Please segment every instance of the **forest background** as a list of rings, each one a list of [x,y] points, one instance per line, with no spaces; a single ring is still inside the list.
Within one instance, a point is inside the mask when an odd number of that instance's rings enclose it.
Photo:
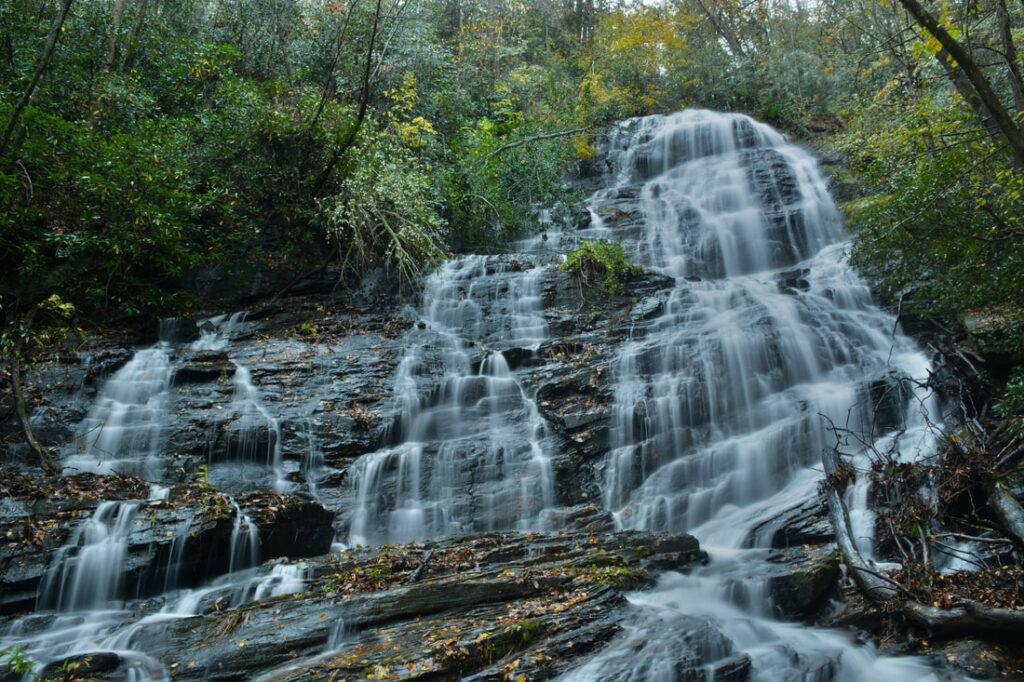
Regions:
[[[1017,367],[1024,347],[1022,213],[1024,209],[1024,84],[1017,45],[1024,36],[1024,3],[1001,0],[920,3],[916,0],[676,0],[664,2],[605,2],[594,0],[5,0],[0,7],[0,339],[16,391],[18,364],[78,325],[175,312],[201,304],[194,281],[203,273],[232,262],[300,271],[338,262],[353,275],[380,264],[408,282],[452,250],[493,249],[509,238],[540,228],[540,209],[560,206],[569,217],[580,199],[564,186],[566,175],[592,163],[601,127],[625,117],[697,107],[746,112],[842,159],[836,182],[854,240],[852,261],[901,314],[980,326],[1007,360],[997,409],[1015,435],[1023,435],[1024,376]]]

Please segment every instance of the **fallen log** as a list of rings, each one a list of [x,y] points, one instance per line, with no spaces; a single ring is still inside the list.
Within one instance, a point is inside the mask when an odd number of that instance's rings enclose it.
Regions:
[[[1018,638],[1024,631],[1024,611],[991,607],[972,600],[962,600],[960,604],[948,609],[930,606],[909,598],[899,601],[901,596],[906,597],[906,590],[896,582],[872,569],[858,550],[854,541],[847,508],[834,484],[826,486],[825,494],[829,509],[829,516],[843,560],[855,585],[874,604],[892,608],[903,614],[908,621],[928,631],[931,636],[945,637],[967,632],[991,635],[1000,638]],[[821,457],[827,475],[834,480],[839,472],[839,453],[833,449],[825,449]],[[1011,514],[1020,514],[1020,521],[1024,524],[1024,516],[1019,505],[1005,489],[992,486],[998,494],[992,498],[1006,505]],[[1006,501],[1006,497],[1013,503],[1011,507]]]
[[[915,601],[908,601],[903,604],[900,610],[909,621],[927,630],[934,635],[947,636],[964,633],[998,635],[1002,638],[1009,637],[1017,638],[1024,629],[1024,611],[1017,611],[992,607],[970,600],[964,600],[960,605],[947,609],[925,605]]]
[[[990,507],[1003,528],[1018,547],[1024,547],[1024,510],[1008,489],[1001,485],[997,480],[985,486],[985,490]]]
[[[836,540],[850,576],[859,589],[873,602],[878,603],[889,602],[899,594],[899,588],[894,582],[871,568],[863,558],[854,541],[847,508],[835,486],[830,485],[825,492],[829,510],[830,521],[834,529]],[[826,474],[833,478],[839,474],[839,455],[835,449],[824,449],[822,459]]]

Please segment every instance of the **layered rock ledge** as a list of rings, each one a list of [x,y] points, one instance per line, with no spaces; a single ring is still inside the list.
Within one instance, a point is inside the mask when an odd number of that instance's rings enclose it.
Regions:
[[[334,514],[315,501],[260,491],[233,498],[199,484],[175,486],[166,491],[166,499],[149,499],[151,485],[134,477],[85,474],[49,479],[35,479],[0,470],[0,492],[5,497],[0,523],[0,615],[31,610],[47,572],[60,569],[60,563],[75,555],[63,549],[105,500],[131,503],[122,513],[132,513],[120,598],[128,599],[156,594],[167,587],[171,573],[176,587],[192,587],[228,571],[231,561],[232,537],[239,512],[249,517],[258,536],[259,558],[318,556],[329,551],[334,534]]]
[[[347,550],[302,562],[306,573],[305,592],[251,602],[234,609],[218,610],[214,604],[204,615],[168,622],[147,623],[136,630],[132,640],[172,672],[172,679],[237,680],[259,679],[282,681],[368,678],[419,679],[542,679],[564,670],[614,636],[629,609],[622,591],[651,585],[663,570],[684,571],[707,560],[694,537],[642,532],[582,533],[551,534],[485,533],[420,543]]]

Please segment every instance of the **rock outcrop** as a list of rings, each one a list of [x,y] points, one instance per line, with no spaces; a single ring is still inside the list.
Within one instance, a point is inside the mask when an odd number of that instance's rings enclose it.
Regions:
[[[0,613],[16,613],[32,608],[47,576],[56,583],[48,587],[58,591],[64,564],[74,559],[81,547],[80,533],[102,504],[114,500],[126,503],[115,514],[131,515],[118,598],[128,599],[155,595],[170,587],[193,587],[228,571],[231,563],[232,540],[240,512],[252,521],[258,540],[257,555],[261,560],[284,556],[295,558],[319,555],[328,551],[334,536],[334,514],[315,501],[269,493],[254,493],[234,499],[198,485],[172,487],[166,499],[148,499],[149,485],[133,477],[84,474],[48,480],[32,480],[5,470],[1,475],[7,513],[0,520]]]
[[[622,591],[650,585],[662,570],[686,570],[707,560],[692,537],[637,532],[544,534],[490,533],[388,547],[352,549],[307,562],[308,581],[302,593],[253,602],[240,607],[154,626],[136,634],[147,650],[173,670],[175,679],[245,680],[259,673],[274,681],[342,679],[372,675],[397,679],[473,678],[498,680],[525,674],[530,679],[543,679],[565,669],[617,633],[626,611]],[[678,653],[692,662],[694,675],[704,663],[696,650]]]

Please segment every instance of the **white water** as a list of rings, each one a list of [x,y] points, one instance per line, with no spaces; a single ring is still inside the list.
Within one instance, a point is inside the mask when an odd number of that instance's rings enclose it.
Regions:
[[[102,651],[118,654],[126,678],[138,682],[168,679],[166,667],[137,647],[136,638],[140,633],[152,638],[152,629],[168,621],[199,615],[211,608],[219,610],[233,608],[250,601],[303,591],[308,569],[304,563],[277,563],[259,572],[260,556],[258,532],[254,523],[232,499],[235,520],[228,550],[230,564],[228,572],[201,588],[179,590],[179,572],[183,551],[190,537],[192,517],[185,517],[172,540],[167,566],[152,568],[165,571],[161,598],[166,604],[157,612],[146,615],[131,611],[131,594],[125,594],[124,579],[131,536],[146,524],[139,514],[142,501],[101,503],[92,516],[81,524],[55,558],[40,586],[37,599],[38,624],[35,616],[12,620],[0,633],[0,650],[17,644],[37,664],[26,679],[33,679],[46,663]],[[57,611],[53,620],[47,620],[47,610]]]
[[[525,263],[518,271],[506,260],[492,257],[469,256],[446,263],[426,281],[421,338],[414,338],[396,373],[395,390],[402,411],[390,437],[395,445],[361,457],[352,470],[358,486],[357,507],[351,523],[349,540],[352,545],[411,541],[472,530],[535,529],[542,527],[543,512],[554,504],[553,474],[545,441],[546,427],[534,400],[497,347],[534,350],[547,336],[542,310],[537,268]],[[440,380],[427,370],[426,345],[440,350]]]
[[[747,655],[757,680],[835,680],[928,679],[934,673],[920,661],[879,658],[842,634],[773,621],[764,576],[772,573],[760,548],[742,550],[755,526],[816,495],[822,449],[836,444],[828,422],[848,428],[884,451],[886,436],[874,428],[868,386],[892,376],[924,377],[929,364],[909,340],[893,332],[893,319],[873,306],[867,286],[847,267],[836,210],[811,157],[767,127],[740,116],[698,111],[625,123],[613,139],[616,184],[591,198],[594,211],[638,185],[638,256],[677,283],[661,318],[641,337],[624,345],[615,379],[615,421],[604,486],[605,503],[622,527],[695,534],[712,557],[711,565],[688,576],[668,575],[655,590],[631,597],[638,610],[629,632],[585,666],[564,676],[571,680],[674,680],[672,652],[695,623],[709,622],[726,638],[702,650],[709,675],[725,662]],[[933,439],[919,408],[930,400],[924,394],[907,403],[899,449],[907,459],[931,448]],[[872,518],[865,508],[863,483],[852,492],[857,534],[869,551]],[[863,447],[854,462],[864,472],[870,459]]]
[[[127,539],[132,530],[139,502],[120,502],[108,501],[100,504],[90,519],[79,527],[52,563],[40,586],[37,608],[54,608],[59,611],[85,611],[107,607],[109,603],[118,600],[128,546]]]
[[[162,480],[166,463],[160,458],[171,416],[168,410],[168,393],[176,365],[173,360],[174,347],[166,338],[173,333],[173,324],[161,324],[161,341],[151,347],[137,351],[130,361],[104,382],[94,403],[87,416],[76,428],[76,437],[61,457],[65,470],[90,472],[104,474],[123,473],[136,475],[148,480]],[[190,345],[191,351],[224,349],[246,313],[236,313],[231,316],[221,315],[205,320],[201,325],[201,337]]]
[[[231,490],[259,485],[269,471],[270,476],[269,487],[278,492],[287,492],[290,486],[284,477],[282,454],[282,434],[279,420],[270,412],[258,387],[253,381],[249,367],[235,362],[236,369],[233,380],[234,392],[231,408],[233,419],[228,427],[226,452],[211,454],[211,468],[216,467],[215,478],[219,484],[223,479],[231,483]],[[222,455],[228,460],[226,468],[218,461]]]
[[[162,442],[166,420],[166,396],[172,374],[171,349],[169,344],[161,342],[151,348],[137,352],[132,359],[104,384],[99,396],[89,414],[79,426],[72,453],[62,458],[66,469],[107,474],[119,472],[154,478],[159,466],[159,448]]]
[[[860,433],[880,451],[894,445],[907,460],[931,448],[931,434],[920,408],[937,413],[928,396],[906,389],[906,409],[893,416],[901,425],[899,442],[876,424],[870,386],[925,376],[929,363],[872,303],[867,287],[847,266],[837,213],[812,159],[773,130],[741,116],[689,112],[623,123],[607,144],[616,173],[611,185],[590,198],[591,227],[575,236],[634,238],[637,259],[676,282],[661,315],[621,346],[615,375],[612,447],[603,463],[603,503],[621,527],[693,533],[711,554],[712,563],[688,576],[669,574],[651,591],[630,595],[633,607],[625,632],[566,680],[676,680],[680,652],[696,651],[707,680],[749,659],[754,680],[860,681],[929,679],[934,673],[919,660],[884,658],[841,633],[775,621],[765,582],[767,547],[749,546],[752,528],[815,495],[821,450],[835,443],[826,419]],[[426,280],[420,324],[411,331],[393,383],[400,416],[383,436],[387,446],[360,458],[348,472],[356,488],[348,541],[358,545],[415,540],[473,530],[549,530],[556,501],[551,439],[520,364],[551,337],[541,300],[546,268],[537,257],[468,256],[447,262]],[[159,663],[133,649],[134,635],[145,626],[303,588],[304,568],[280,563],[261,575],[255,526],[238,512],[231,542],[231,573],[200,589],[177,591],[175,562],[185,544],[175,541],[164,583],[166,603],[159,611],[132,622],[117,598],[133,503],[104,503],[54,563],[40,592],[40,606],[63,611],[44,629],[17,624],[0,636],[0,647],[18,642],[44,662],[81,651],[115,650],[126,656],[133,680],[160,679],[168,674]],[[106,383],[64,462],[78,469],[159,475],[159,451],[169,419],[165,398],[174,368],[172,345],[163,342],[142,351]],[[251,375],[255,367],[236,363],[227,453],[211,453],[211,465],[228,468],[230,478],[284,489],[280,421]],[[856,536],[870,554],[872,523],[863,476],[849,493]],[[223,349],[236,318],[212,319],[192,351]],[[356,635],[340,621],[326,646],[330,651]],[[309,470],[320,461],[310,428]],[[870,454],[862,448],[853,464],[865,470]],[[546,248],[538,238],[525,248]]]
[[[258,565],[260,559],[258,530],[250,518],[242,510],[232,499],[232,506],[235,511],[234,522],[229,551],[230,559],[229,574]]]

